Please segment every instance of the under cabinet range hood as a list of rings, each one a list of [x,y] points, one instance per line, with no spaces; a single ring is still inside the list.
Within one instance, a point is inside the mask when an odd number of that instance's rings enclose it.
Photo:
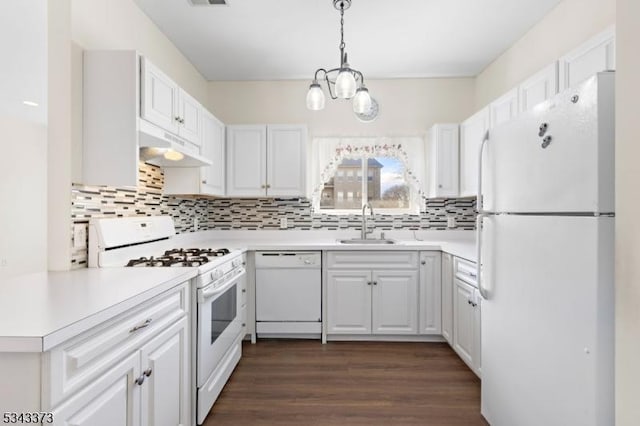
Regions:
[[[211,166],[212,162],[199,154],[199,148],[198,146],[175,135],[143,119],[141,117],[138,121],[138,143],[140,150],[140,159],[148,163],[163,167],[192,167]]]

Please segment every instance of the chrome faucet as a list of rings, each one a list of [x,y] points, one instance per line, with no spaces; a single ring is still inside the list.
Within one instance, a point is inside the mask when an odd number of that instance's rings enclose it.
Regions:
[[[365,213],[366,208],[369,207],[371,217],[375,216],[374,215],[373,209],[370,203],[368,202],[362,206],[362,216],[361,235],[361,239],[364,240],[367,238],[367,234],[371,233],[374,231],[372,229],[371,231],[367,230],[367,221]]]

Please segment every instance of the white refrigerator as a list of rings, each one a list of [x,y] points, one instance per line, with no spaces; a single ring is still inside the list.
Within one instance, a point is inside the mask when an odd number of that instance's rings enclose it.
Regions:
[[[598,73],[578,87],[562,93],[490,132],[484,146],[480,189],[483,196],[478,202],[479,285],[482,295],[481,351],[482,373],[481,397],[482,413],[492,426],[606,426],[614,423],[614,72]]]

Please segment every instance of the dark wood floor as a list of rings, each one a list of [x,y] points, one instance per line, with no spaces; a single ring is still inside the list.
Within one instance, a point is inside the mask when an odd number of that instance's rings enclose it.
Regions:
[[[322,346],[319,341],[289,340],[261,340],[255,345],[244,343],[243,357],[205,422],[205,426],[222,425],[424,425],[487,425],[480,413],[480,381],[445,343],[331,342]]]

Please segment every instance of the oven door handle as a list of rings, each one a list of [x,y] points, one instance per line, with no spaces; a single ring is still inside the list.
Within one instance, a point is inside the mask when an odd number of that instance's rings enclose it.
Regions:
[[[212,286],[202,289],[199,294],[198,301],[199,303],[203,303],[204,301],[224,292],[233,286],[237,281],[241,277],[247,272],[243,269],[241,272],[236,275],[223,285],[218,287],[212,287]]]

